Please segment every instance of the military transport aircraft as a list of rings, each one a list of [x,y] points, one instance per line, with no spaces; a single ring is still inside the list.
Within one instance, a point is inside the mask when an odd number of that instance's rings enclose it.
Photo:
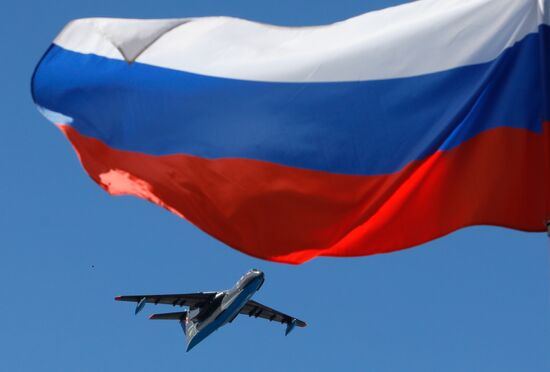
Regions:
[[[252,269],[242,276],[233,288],[218,292],[205,292],[184,294],[150,295],[116,296],[114,300],[121,301],[137,302],[135,314],[139,313],[147,303],[162,304],[169,304],[173,306],[187,306],[190,310],[180,312],[157,314],[151,315],[149,319],[178,320],[187,338],[187,351],[191,350],[196,345],[221,326],[232,321],[240,314],[257,317],[279,322],[286,325],[285,335],[289,334],[296,326],[305,327],[306,323],[300,320],[270,308],[250,299],[260,288],[264,281],[264,273],[256,269]]]

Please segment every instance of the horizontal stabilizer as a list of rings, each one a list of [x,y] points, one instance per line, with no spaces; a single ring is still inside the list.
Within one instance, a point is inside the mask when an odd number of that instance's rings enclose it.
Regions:
[[[149,318],[149,319],[156,320],[179,320],[181,321],[185,319],[187,315],[187,311],[182,311],[184,312],[163,313],[159,314],[152,314]]]

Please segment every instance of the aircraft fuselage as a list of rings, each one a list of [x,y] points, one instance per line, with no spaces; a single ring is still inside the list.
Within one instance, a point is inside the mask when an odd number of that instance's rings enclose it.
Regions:
[[[234,319],[249,300],[260,288],[264,281],[264,276],[263,272],[254,269],[249,271],[230,289],[217,293],[213,300],[208,304],[202,307],[190,310],[184,321],[185,331],[188,343],[187,352],[195,346],[209,335],[220,327]]]
[[[253,268],[243,275],[232,288],[222,291],[201,292],[173,294],[160,294],[116,296],[115,300],[136,303],[135,314],[139,313],[147,303],[156,304],[162,304],[189,308],[188,310],[168,313],[158,313],[150,315],[149,319],[177,320],[183,329],[187,339],[187,352],[220,327],[231,322],[240,314],[272,321],[286,325],[285,335],[289,334],[296,326],[304,328],[307,324],[303,321],[250,299],[261,287],[265,281],[264,273]]]

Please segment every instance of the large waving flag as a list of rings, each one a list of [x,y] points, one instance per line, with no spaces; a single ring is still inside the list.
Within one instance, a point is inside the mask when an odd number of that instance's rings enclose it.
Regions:
[[[226,17],[157,20],[81,19],[67,24],[36,67],[32,82],[32,95],[41,112],[61,129],[73,145],[89,175],[109,193],[137,195],[174,212],[230,246],[256,257],[282,262],[299,263],[317,256],[356,256],[393,251],[420,244],[466,226],[480,224],[504,226],[527,231],[545,231],[550,212],[550,0],[425,0],[362,15],[333,25],[314,27],[279,27]]]

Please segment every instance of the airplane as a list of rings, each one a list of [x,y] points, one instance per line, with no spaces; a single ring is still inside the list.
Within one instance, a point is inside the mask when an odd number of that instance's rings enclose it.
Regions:
[[[304,328],[307,324],[303,321],[268,307],[252,300],[251,297],[260,289],[264,282],[264,273],[256,269],[251,269],[242,276],[232,288],[223,291],[180,294],[116,296],[115,301],[123,301],[136,302],[135,314],[137,315],[144,307],[146,303],[163,304],[169,304],[173,306],[187,306],[189,311],[157,314],[150,315],[149,319],[170,320],[178,320],[187,339],[187,351],[189,351],[208,336],[223,325],[230,323],[240,314],[262,318],[286,324],[285,336],[289,334],[296,326]]]

